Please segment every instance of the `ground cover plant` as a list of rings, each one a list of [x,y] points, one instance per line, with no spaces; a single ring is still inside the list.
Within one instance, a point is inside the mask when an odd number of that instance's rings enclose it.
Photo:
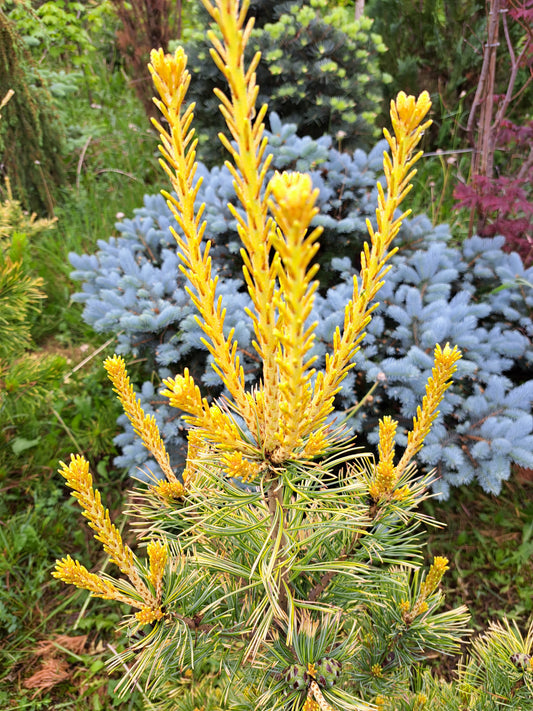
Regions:
[[[430,476],[418,476],[411,459],[421,450],[461,355],[457,347],[435,345],[433,369],[400,459],[395,458],[396,421],[387,415],[380,418],[378,456],[347,448],[346,432],[330,421],[336,395],[371,320],[374,299],[388,271],[389,249],[404,217],[393,213],[408,193],[418,143],[430,104],[427,92],[416,99],[401,93],[390,109],[395,138],[386,133],[392,155],[384,154],[385,188],[380,185],[375,227],[368,221],[370,240],[362,252],[360,275],[354,277],[342,329],[338,326],[324,367],[315,371],[312,350],[315,325],[308,322],[317,290],[313,264],[320,228],[309,230],[318,194],[309,176],[298,172],[275,173],[262,193],[268,160],[262,122],[267,107],[255,111],[255,73],[241,61],[251,26],[244,27],[246,5],[221,1],[207,6],[222,30],[222,42],[212,33],[213,58],[228,81],[231,91],[218,94],[234,145],[224,137],[240,208],[232,207],[241,240],[245,280],[254,307],[246,309],[255,334],[254,348],[263,366],[260,384],[247,388],[233,330],[223,331],[225,313],[204,236],[203,208],[194,208],[197,192],[193,110],[184,103],[189,79],[182,49],[173,56],[152,52],[152,71],[169,131],[159,125],[165,169],[175,192],[166,194],[181,232],[174,233],[215,371],[231,395],[209,404],[188,371],[165,379],[165,396],[185,414],[189,428],[187,465],[180,479],[175,474],[153,417],[144,414],[119,356],[106,359],[106,369],[130,421],[166,476],[138,490],[133,504],[148,558],[138,559],[111,521],[83,457],[75,456],[60,468],[97,537],[126,579],[94,573],[68,555],[57,562],[55,576],[97,596],[123,602],[135,611],[123,620],[131,634],[130,648],[115,657],[115,665],[131,661],[124,688],[143,680],[148,694],[160,697],[158,708],[174,708],[191,702],[179,674],[216,659],[229,683],[222,696],[209,688],[200,702],[204,708],[353,709],[443,708],[497,709],[504,698],[507,707],[518,709],[531,702],[531,629],[524,635],[507,620],[494,625],[474,643],[454,682],[445,683],[420,666],[431,651],[444,654],[456,651],[465,631],[466,611],[462,607],[441,612],[441,581],[449,561],[436,555],[426,574],[420,560],[418,504],[426,498]]]
[[[517,470],[511,482],[507,482],[497,499],[466,486],[453,490],[445,509],[432,499],[425,504],[425,511],[438,519],[445,515],[446,527],[440,530],[428,530],[428,556],[439,554],[450,557],[450,572],[446,579],[446,600],[449,605],[466,604],[472,614],[471,626],[479,632],[485,628],[489,619],[501,619],[505,614],[518,622],[528,619],[533,611],[533,600],[530,594],[530,588],[533,577],[532,555],[533,501],[531,494],[532,479],[530,470]]]

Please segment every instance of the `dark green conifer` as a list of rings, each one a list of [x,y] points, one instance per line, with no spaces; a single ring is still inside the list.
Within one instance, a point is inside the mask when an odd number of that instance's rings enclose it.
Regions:
[[[60,123],[54,109],[50,95],[42,81],[35,65],[22,43],[13,24],[5,12],[0,9],[0,96],[5,96],[10,89],[14,91],[13,97],[3,111],[3,119],[0,125],[0,166],[2,174],[9,177],[14,195],[23,205],[25,209],[42,214],[53,214],[56,188],[64,181],[64,168],[62,160],[63,141]]]

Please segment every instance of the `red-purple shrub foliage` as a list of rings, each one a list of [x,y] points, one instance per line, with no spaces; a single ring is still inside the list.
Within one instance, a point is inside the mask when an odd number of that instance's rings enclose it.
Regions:
[[[458,184],[454,191],[455,207],[470,209],[469,236],[475,228],[479,235],[488,237],[500,234],[506,238],[506,250],[519,252],[528,267],[533,261],[533,119],[520,126],[505,118],[514,103],[514,116],[518,101],[530,97],[531,91],[526,92],[533,82],[533,2],[529,0],[487,0],[487,40],[483,47],[484,61],[468,122],[468,136],[473,149],[472,172],[469,184]],[[507,87],[502,86],[495,67],[501,65],[501,58],[507,71],[503,73]],[[506,46],[507,56],[496,57]],[[504,89],[504,93],[496,93],[496,88]],[[505,42],[501,41],[502,31]]]
[[[480,236],[491,237],[500,234],[506,237],[506,250],[519,252],[527,266],[533,262],[533,161],[531,157],[533,142],[533,120],[523,126],[518,126],[507,120],[503,120],[498,139],[500,146],[504,146],[507,157],[506,166],[514,168],[512,177],[503,176],[491,177],[474,175],[470,184],[458,184],[454,191],[454,196],[457,201],[455,208],[467,208],[476,212],[477,218],[477,231]]]

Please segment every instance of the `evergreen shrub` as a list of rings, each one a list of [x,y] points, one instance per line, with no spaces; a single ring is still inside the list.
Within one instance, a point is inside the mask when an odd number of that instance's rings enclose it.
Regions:
[[[356,359],[358,375],[351,371],[336,399],[336,417],[349,416],[359,444],[376,441],[372,432],[383,413],[393,412],[405,432],[423,393],[423,384],[431,371],[433,343],[455,342],[463,353],[459,374],[418,459],[429,469],[436,467],[440,478],[433,487],[446,497],[450,486],[478,481],[486,491],[498,493],[514,462],[533,467],[532,416],[533,382],[528,375],[532,359],[533,268],[525,269],[518,254],[503,252],[504,238],[482,239],[476,236],[457,246],[446,225],[435,226],[422,214],[404,222],[378,307]],[[143,406],[156,417],[173,462],[178,467],[185,453],[185,428],[174,410],[157,395],[159,381],[188,367],[212,397],[222,394],[185,285],[169,226],[179,230],[162,195],[147,196],[133,218],[117,223],[118,236],[100,242],[95,255],[70,255],[74,278],[84,284],[74,299],[85,304],[84,319],[98,331],[118,334],[118,352],[146,360],[147,372],[156,371],[141,387]],[[313,353],[320,368],[336,327],[342,324],[353,275],[360,267],[357,256],[366,238],[365,218],[374,222],[378,195],[374,187],[380,170],[384,141],[377,144],[368,154],[359,149],[350,154],[334,149],[332,137],[298,137],[295,125],[283,124],[275,114],[270,114],[271,131],[267,133],[272,160],[268,176],[276,169],[308,171],[320,193],[317,202],[320,212],[312,224],[323,226],[318,257],[322,288],[316,296],[312,317],[318,323]],[[213,237],[212,255],[217,265],[220,292],[227,310],[225,328],[234,328],[247,381],[251,386],[260,376],[259,363],[251,345],[252,328],[242,320],[242,309],[250,304],[242,277],[236,221],[226,204],[235,200],[232,176],[226,167],[209,169],[199,163],[198,173],[203,179],[197,201],[206,203],[207,232]],[[123,453],[116,461],[137,476],[137,466],[159,471],[136,436],[125,416],[121,418],[125,430],[116,440]],[[398,444],[405,444],[405,434],[398,432]],[[370,397],[358,408],[370,388]]]
[[[0,9],[0,97],[4,96],[10,91],[14,91],[13,98],[5,108],[0,126],[0,175],[9,177],[14,194],[26,209],[42,213],[53,214],[57,188],[63,184],[65,177],[63,162],[64,146],[61,124],[50,95],[39,73],[37,66],[27,50],[14,22]]]
[[[258,106],[268,102],[270,111],[276,112],[284,122],[296,122],[299,133],[318,138],[328,132],[345,148],[363,147],[368,149],[376,137],[375,118],[381,112],[384,84],[391,80],[389,75],[379,69],[379,58],[386,48],[379,35],[372,31],[372,20],[367,16],[355,21],[351,9],[344,7],[331,8],[325,0],[294,0],[278,3],[271,0],[251,1],[250,13],[255,16],[255,25],[246,49],[245,61],[249,62],[257,51],[261,52],[262,60],[256,69],[259,89]],[[195,102],[195,119],[202,147],[202,159],[209,165],[221,163],[225,156],[216,135],[224,126],[218,107],[219,101],[213,93],[218,81],[217,69],[209,59],[209,44],[203,28],[209,24],[210,19],[206,11],[199,24],[202,29],[192,33],[184,44],[192,77],[189,98]]]
[[[19,201],[12,197],[9,181],[6,181],[7,199],[0,203],[0,451],[13,435],[18,425],[29,418],[41,407],[51,388],[55,386],[65,366],[64,359],[54,356],[36,357],[32,352],[32,327],[39,312],[41,303],[46,296],[43,292],[44,280],[34,273],[30,259],[31,238],[55,226],[55,220],[39,219],[24,212]],[[9,95],[0,104],[0,110],[9,100]]]

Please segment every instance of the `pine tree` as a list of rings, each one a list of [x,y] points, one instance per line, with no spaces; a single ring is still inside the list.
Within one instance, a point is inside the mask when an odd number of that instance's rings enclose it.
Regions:
[[[20,420],[38,409],[64,367],[62,359],[54,357],[36,359],[29,352],[32,346],[31,329],[31,315],[38,309],[45,295],[42,291],[43,280],[31,274],[25,259],[27,252],[28,238],[54,226],[55,220],[35,219],[35,215],[28,216],[23,211],[19,202],[13,199],[8,181],[6,181],[7,199],[0,206],[0,430],[2,439],[6,426],[13,428]],[[9,92],[0,103],[0,111],[14,96]]]

